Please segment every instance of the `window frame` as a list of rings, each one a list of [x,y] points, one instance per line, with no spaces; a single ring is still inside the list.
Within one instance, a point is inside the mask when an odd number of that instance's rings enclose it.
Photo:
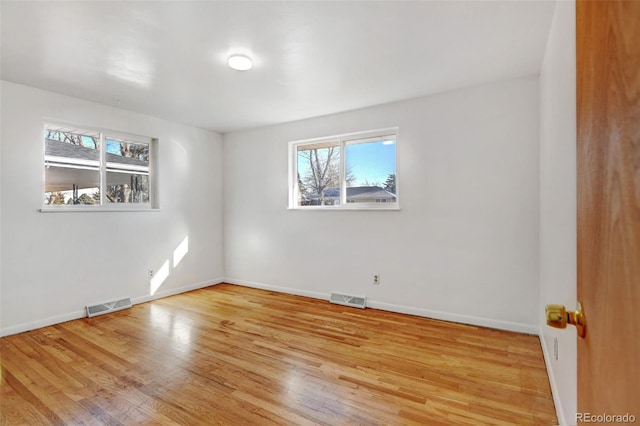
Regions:
[[[47,120],[43,122],[41,136],[50,128],[69,128],[94,132],[98,134],[100,143],[98,176],[99,180],[100,204],[57,204],[53,205],[45,204],[43,199],[40,211],[45,213],[56,212],[141,212],[160,211],[158,195],[158,139],[156,138],[80,124],[67,122],[59,120]],[[125,203],[109,202],[106,197],[107,179],[107,173],[115,168],[107,166],[107,140],[125,141],[135,144],[149,145],[149,164],[147,173],[149,182],[149,202],[141,203]],[[67,157],[60,157],[46,156],[46,139],[43,145],[43,178],[42,195],[46,194],[46,178],[45,174],[48,158],[58,158],[70,164],[76,161]],[[145,172],[142,170],[133,170],[141,167],[131,164],[128,169],[123,171]],[[79,168],[83,166],[78,164]]]
[[[398,149],[399,131],[398,127],[384,128],[309,139],[290,141],[288,145],[288,210],[331,211],[368,210],[400,210],[400,194],[398,178]],[[395,202],[372,202],[360,203],[347,201],[346,162],[347,164],[346,147],[350,144],[375,142],[389,136],[394,136],[395,144],[395,183],[396,187]],[[336,205],[312,205],[306,206],[298,205],[300,194],[298,183],[298,148],[304,146],[311,145],[331,144],[336,142],[340,149],[340,203]]]

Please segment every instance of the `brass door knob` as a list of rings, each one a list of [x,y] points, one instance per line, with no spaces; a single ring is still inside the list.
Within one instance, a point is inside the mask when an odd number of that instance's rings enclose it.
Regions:
[[[545,306],[546,321],[549,326],[562,329],[566,328],[567,324],[568,323],[576,326],[579,337],[585,337],[586,333],[586,319],[580,302],[577,302],[577,311],[569,311],[567,312],[564,305],[550,304]]]

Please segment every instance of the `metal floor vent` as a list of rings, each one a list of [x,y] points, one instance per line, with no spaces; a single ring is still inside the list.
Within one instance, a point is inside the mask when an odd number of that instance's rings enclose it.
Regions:
[[[357,296],[344,294],[340,293],[332,292],[329,300],[333,303],[338,304],[350,306],[364,309],[366,306],[366,297],[362,296]]]
[[[86,307],[88,317],[92,317],[96,316],[129,308],[132,306],[131,299],[129,298],[126,298],[115,301],[109,302]]]

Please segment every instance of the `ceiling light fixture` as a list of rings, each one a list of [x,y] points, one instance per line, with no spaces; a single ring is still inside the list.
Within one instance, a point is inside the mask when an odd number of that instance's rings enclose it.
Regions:
[[[252,68],[252,62],[250,58],[244,55],[233,55],[228,58],[228,64],[232,69],[240,71],[244,71],[248,70]]]

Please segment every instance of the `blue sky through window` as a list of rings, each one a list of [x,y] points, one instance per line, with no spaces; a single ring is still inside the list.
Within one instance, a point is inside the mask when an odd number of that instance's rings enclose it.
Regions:
[[[346,144],[346,164],[347,168],[355,179],[350,186],[362,186],[375,185],[383,187],[388,175],[396,173],[396,160],[395,139],[389,139],[384,141],[353,144]]]
[[[95,149],[97,144],[96,141],[96,139],[89,136],[81,136],[81,138],[82,146]]]
[[[121,152],[120,143],[115,141],[110,140],[106,140],[106,149],[107,153],[113,154],[121,156]]]

